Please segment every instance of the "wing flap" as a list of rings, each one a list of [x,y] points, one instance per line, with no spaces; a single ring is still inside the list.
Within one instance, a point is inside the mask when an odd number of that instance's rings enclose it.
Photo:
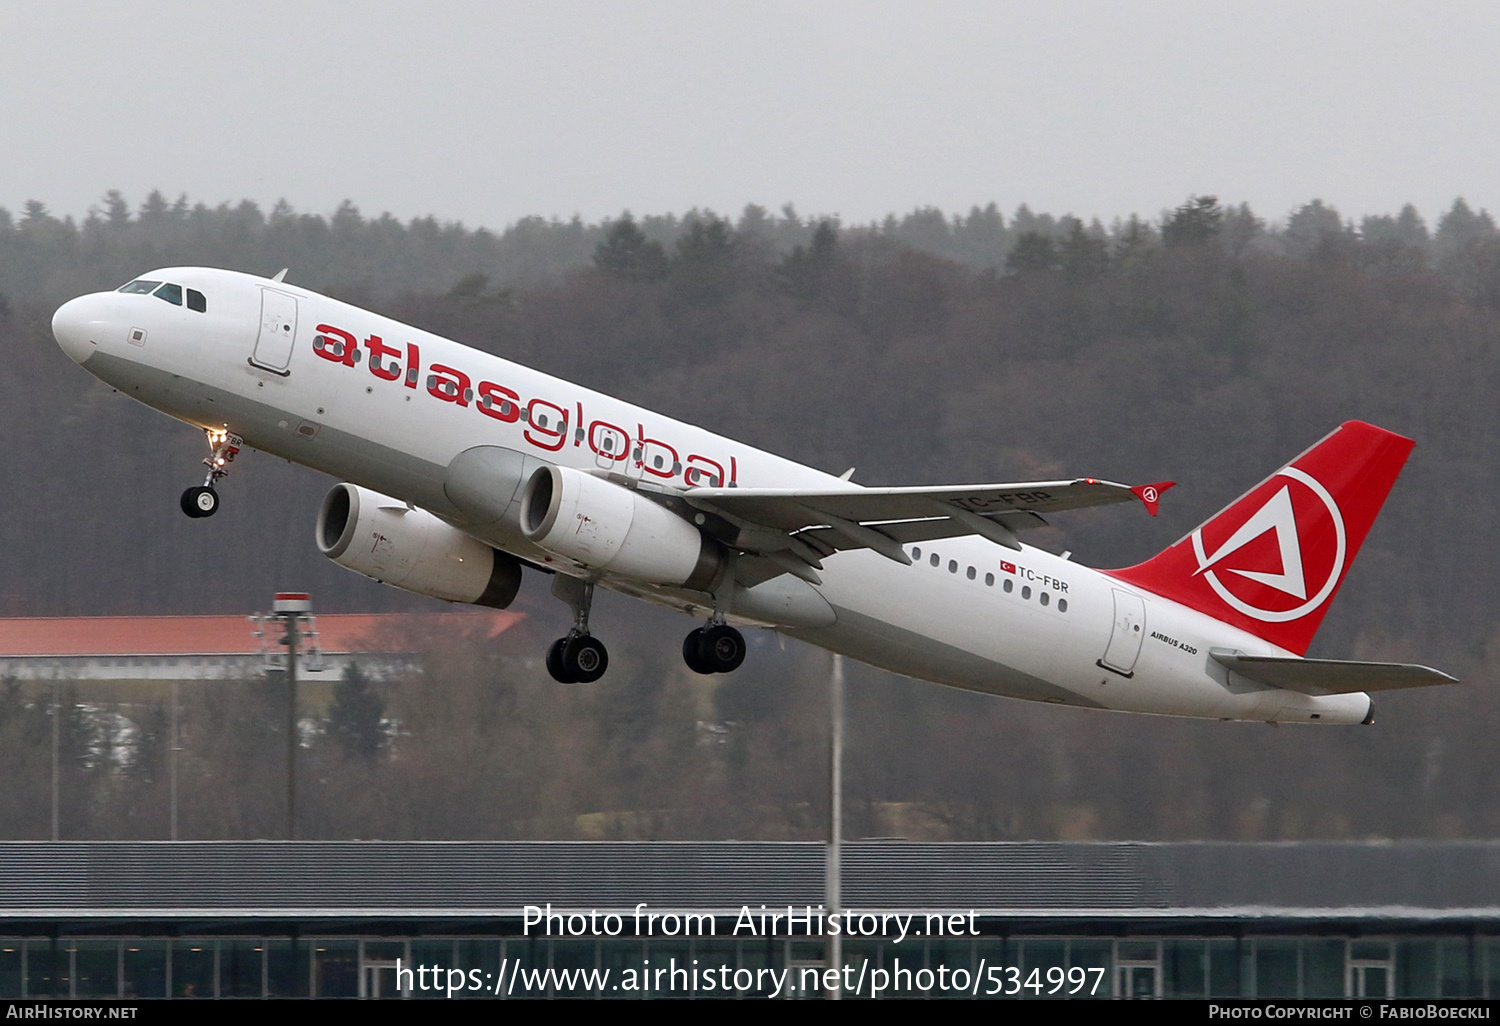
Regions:
[[[866,525],[901,544],[940,540],[974,534],[973,530],[955,518],[938,517],[928,519],[885,523],[877,522]],[[825,527],[803,529],[795,537],[813,543],[815,548],[826,546],[829,554],[836,550],[851,547],[838,532]],[[1013,532],[1047,526],[1047,521],[1037,514],[1017,512],[990,518]]]
[[[1235,673],[1264,685],[1311,695],[1342,694],[1392,690],[1457,683],[1457,679],[1430,667],[1410,664],[1242,655],[1232,650],[1212,649],[1210,654],[1214,660]]]

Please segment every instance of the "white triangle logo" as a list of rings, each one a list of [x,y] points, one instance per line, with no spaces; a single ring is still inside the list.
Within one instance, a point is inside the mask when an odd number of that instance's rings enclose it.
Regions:
[[[1237,530],[1213,555],[1202,561],[1195,575],[1203,572],[1252,541],[1270,531],[1275,532],[1282,568],[1280,573],[1225,568],[1229,572],[1263,584],[1305,601],[1307,593],[1299,539],[1289,486],[1284,486]]]

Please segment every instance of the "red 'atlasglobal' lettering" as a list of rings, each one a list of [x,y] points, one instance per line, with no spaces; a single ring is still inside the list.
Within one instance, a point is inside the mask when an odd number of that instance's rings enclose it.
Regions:
[[[527,442],[545,451],[558,452],[568,443],[571,413],[566,407],[539,397],[523,403],[517,391],[484,379],[472,388],[469,374],[451,366],[433,364],[430,368],[425,390],[436,399],[466,408],[472,401],[478,412],[504,423],[528,422],[522,434]],[[572,442],[581,447],[585,440],[595,455],[613,463],[633,458],[636,469],[667,480],[682,474],[689,487],[734,487],[737,483],[737,460],[731,455],[727,476],[722,462],[697,454],[687,455],[685,472],[677,448],[662,440],[646,437],[644,424],[638,424],[634,440],[624,427],[600,420],[587,422],[582,401],[576,403],[578,429]],[[362,345],[369,351],[370,372],[378,378],[418,389],[422,371],[420,349],[416,343],[405,342],[405,368],[401,366],[402,347],[386,344],[379,335],[371,334]],[[319,324],[312,349],[323,359],[353,368],[360,360],[360,344],[353,334],[328,324]]]
[[[401,377],[401,368],[398,362],[401,352],[399,348],[385,345],[381,337],[373,334],[366,339],[364,344],[369,351],[369,368],[372,374],[384,380],[395,381]],[[387,366],[385,362],[386,357],[390,357],[392,362]]]
[[[409,388],[415,389],[420,375],[420,348],[413,343],[407,343],[406,347],[407,353],[407,370],[404,384]]]
[[[315,352],[324,359],[351,367],[355,365],[358,343],[352,334],[328,325],[321,324],[316,327],[317,334],[313,346]]]
[[[524,433],[527,440],[541,448],[548,451],[559,451],[567,440],[568,412],[562,407],[545,399],[534,398],[527,405],[528,427]],[[544,437],[533,437],[533,430]],[[546,411],[555,411],[555,419],[552,414]]]
[[[680,469],[679,457],[675,448],[659,440],[647,438],[644,434],[644,425],[638,424],[639,438],[638,454],[636,458],[637,466],[657,477],[674,478]],[[666,451],[666,455],[660,452],[651,452],[652,446]]]
[[[428,384],[428,392],[436,398],[466,407],[472,395],[470,376],[460,371],[442,364],[433,364],[430,368],[432,372]]]
[[[724,467],[718,462],[703,456],[694,454],[687,457],[688,468],[685,474],[685,480],[690,485],[697,485],[707,487],[723,487],[725,483]]]
[[[475,407],[483,414],[507,423],[515,423],[520,417],[519,395],[512,390],[489,381],[481,381],[476,389],[480,400]]]
[[[608,459],[617,461],[627,459],[629,455],[629,435],[623,428],[601,421],[595,421],[589,426],[587,436],[589,445],[593,452]]]

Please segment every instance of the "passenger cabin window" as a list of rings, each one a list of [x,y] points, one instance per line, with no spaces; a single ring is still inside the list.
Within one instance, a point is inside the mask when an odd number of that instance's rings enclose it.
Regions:
[[[136,280],[125,285],[118,289],[119,293],[134,294],[149,294],[155,291],[162,283],[158,281],[140,280]]]
[[[177,306],[183,305],[182,286],[169,283],[162,286],[153,294],[158,298]]]
[[[206,312],[206,298],[203,293],[190,288],[186,290],[186,300],[188,308],[196,312]]]

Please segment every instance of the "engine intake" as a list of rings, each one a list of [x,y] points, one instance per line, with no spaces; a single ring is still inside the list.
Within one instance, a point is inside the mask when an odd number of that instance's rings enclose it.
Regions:
[[[521,529],[528,539],[543,549],[587,568],[601,570],[650,583],[707,590],[718,575],[724,559],[721,548],[686,520],[638,492],[599,477],[569,468],[549,465],[535,471],[525,484],[520,510]]]
[[[505,609],[516,597],[522,577],[520,561],[477,540],[430,513],[360,486],[341,482],[330,491],[323,502],[316,525],[316,542],[321,552],[340,565],[387,584],[440,599]]]

